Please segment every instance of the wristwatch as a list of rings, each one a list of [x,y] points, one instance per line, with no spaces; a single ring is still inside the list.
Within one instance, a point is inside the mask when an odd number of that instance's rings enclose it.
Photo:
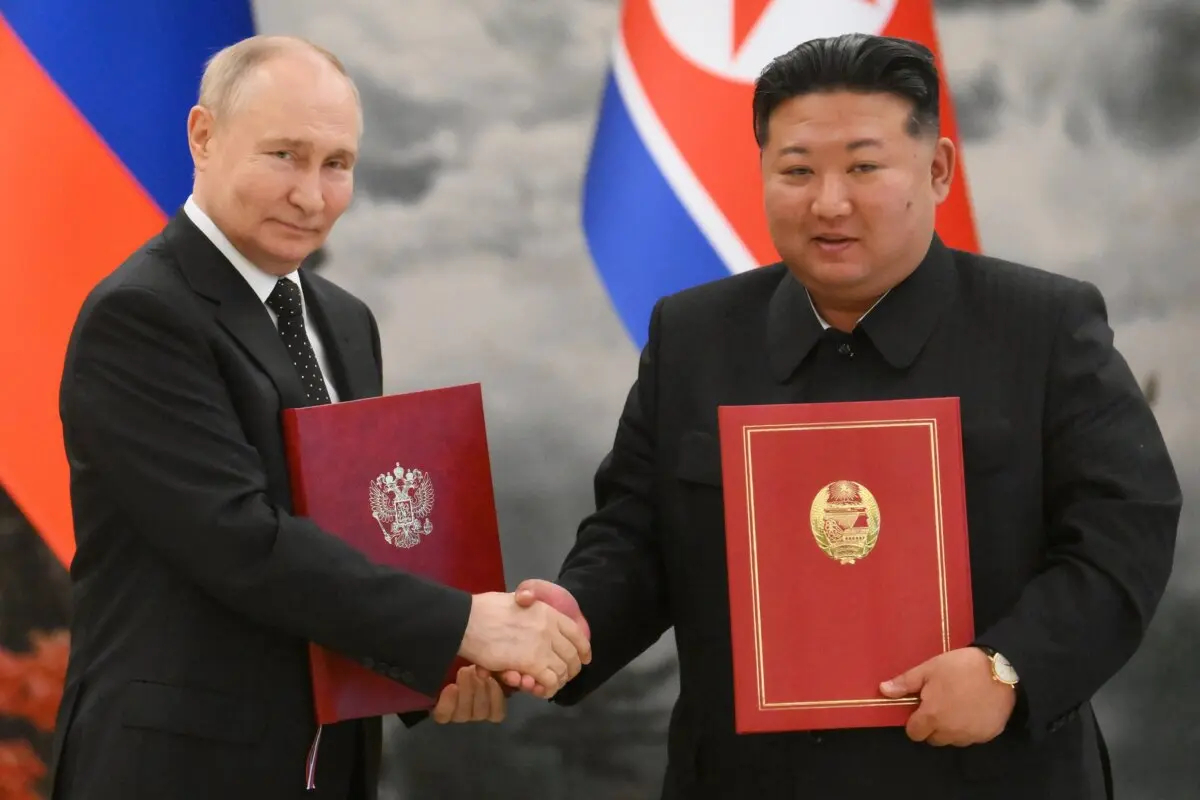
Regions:
[[[1010,662],[1001,654],[993,648],[981,645],[975,645],[988,656],[991,664],[992,679],[1010,686],[1016,686],[1019,681],[1019,676]]]

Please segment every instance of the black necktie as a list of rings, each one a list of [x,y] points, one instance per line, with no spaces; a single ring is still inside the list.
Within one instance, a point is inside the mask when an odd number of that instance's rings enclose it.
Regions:
[[[280,278],[265,303],[278,315],[277,326],[304,388],[308,402],[313,405],[330,403],[330,398],[304,323],[302,300],[299,286],[290,279]]]

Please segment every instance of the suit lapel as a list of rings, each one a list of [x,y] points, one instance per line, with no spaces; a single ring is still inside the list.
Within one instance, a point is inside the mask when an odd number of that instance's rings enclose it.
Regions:
[[[378,394],[377,371],[362,324],[356,324],[355,312],[329,288],[329,284],[318,276],[310,276],[302,267],[300,276],[309,310],[314,322],[318,326],[329,360],[333,377],[342,399],[360,399]]]
[[[270,378],[278,391],[284,407],[301,407],[308,404],[300,379],[283,343],[266,309],[250,287],[206,236],[180,210],[169,223],[164,233],[175,253],[186,279],[197,293],[218,304],[216,320],[235,339]]]

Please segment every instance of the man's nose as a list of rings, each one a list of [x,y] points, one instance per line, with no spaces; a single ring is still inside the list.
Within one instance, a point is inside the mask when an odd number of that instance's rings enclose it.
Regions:
[[[307,214],[315,214],[323,210],[325,204],[323,190],[319,171],[305,171],[298,175],[292,190],[290,198],[293,203]]]
[[[816,187],[816,192],[812,204],[812,211],[815,216],[826,218],[846,216],[850,213],[851,205],[847,188],[840,176],[832,175],[827,175],[820,180]]]

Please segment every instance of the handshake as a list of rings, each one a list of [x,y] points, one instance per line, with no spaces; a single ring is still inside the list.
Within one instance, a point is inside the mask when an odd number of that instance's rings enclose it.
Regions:
[[[547,581],[531,580],[522,583],[514,593],[496,592],[474,595],[467,625],[458,654],[473,665],[459,669],[457,682],[444,688],[432,715],[437,722],[488,721],[498,722],[503,719],[505,704],[503,691],[498,681],[543,698],[550,698],[591,661],[590,630],[575,600],[567,590]]]

